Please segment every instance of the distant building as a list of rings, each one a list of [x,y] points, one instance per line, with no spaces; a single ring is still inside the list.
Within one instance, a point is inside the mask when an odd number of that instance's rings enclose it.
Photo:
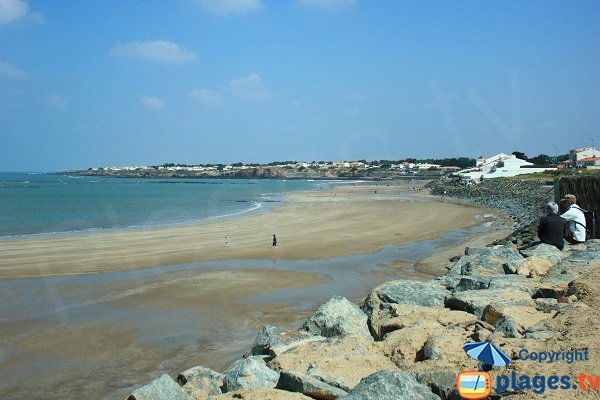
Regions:
[[[559,164],[558,169],[570,168],[596,168],[600,166],[600,163],[597,158],[600,157],[600,151],[592,147],[587,148],[573,149],[569,151],[569,159]]]
[[[600,151],[594,148],[590,147],[588,148],[573,149],[569,151],[569,159],[572,160],[577,166],[578,161],[585,158],[600,156]]]
[[[533,163],[520,159],[513,155],[508,155],[501,153],[494,156],[487,158],[480,157],[477,161],[476,166],[472,168],[465,169],[457,173],[461,177],[468,179],[478,180],[502,177],[511,177],[519,175],[540,172],[557,169],[553,167],[541,167],[543,168],[534,167]]]
[[[576,162],[576,166],[579,168],[600,168],[600,157],[598,156],[594,156],[596,157],[591,157],[581,158]]]
[[[431,169],[432,168],[437,169],[441,167],[442,166],[437,164],[421,163],[417,163],[416,166],[416,168],[423,170]]]

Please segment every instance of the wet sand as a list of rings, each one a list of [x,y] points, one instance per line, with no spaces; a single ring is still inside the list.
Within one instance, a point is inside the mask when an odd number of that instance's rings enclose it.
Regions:
[[[449,203],[418,193],[406,194],[406,187],[373,185],[348,185],[325,191],[288,194],[287,203],[273,210],[241,217],[184,226],[85,235],[0,241],[0,295],[0,397],[14,399],[46,398],[55,399],[84,397],[92,399],[123,399],[133,389],[165,373],[174,374],[197,364],[222,371],[249,348],[258,330],[266,323],[295,330],[314,308],[333,295],[343,295],[356,302],[381,282],[397,278],[428,279],[448,260],[433,255],[423,258],[414,266],[420,252],[421,242],[457,228],[467,228],[480,224],[474,217],[488,211],[477,207]],[[465,246],[441,239],[430,246],[453,253],[460,252]],[[278,234],[279,246],[273,250],[270,241],[272,233]],[[469,237],[473,240],[482,235],[475,234]],[[225,234],[231,240],[225,246]],[[485,237],[497,235],[494,230]]]

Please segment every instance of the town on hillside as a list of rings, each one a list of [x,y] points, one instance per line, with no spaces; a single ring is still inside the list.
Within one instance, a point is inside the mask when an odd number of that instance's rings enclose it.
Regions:
[[[503,177],[511,177],[519,175],[567,170],[600,170],[600,151],[592,147],[569,150],[568,154],[552,157],[543,154],[530,158],[521,152],[515,151],[510,154],[500,153],[490,157],[469,158],[467,157],[419,160],[410,158],[401,161],[381,160],[368,162],[364,160],[352,161],[324,161],[302,162],[292,161],[274,162],[267,164],[248,163],[218,164],[202,164],[192,165],[171,163],[155,166],[134,166],[89,168],[85,170],[68,171],[64,174],[126,177],[167,177],[226,178],[310,178],[314,179],[353,178],[388,179],[407,177],[432,177],[450,174],[468,180],[480,180]]]

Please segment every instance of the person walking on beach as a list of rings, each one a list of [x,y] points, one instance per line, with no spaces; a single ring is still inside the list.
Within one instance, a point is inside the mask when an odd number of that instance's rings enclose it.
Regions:
[[[225,236],[225,246],[228,246],[229,244],[229,240],[228,236]]]
[[[560,201],[564,211],[561,215],[568,223],[568,228],[572,234],[571,238],[569,234],[565,238],[570,244],[577,244],[584,243],[586,238],[586,221],[585,216],[581,208],[576,203],[576,196],[567,193]]]
[[[546,206],[547,215],[540,220],[538,227],[538,236],[541,242],[557,247],[559,250],[563,250],[564,246],[564,239],[565,231],[568,230],[567,223],[565,219],[558,215],[559,209],[558,205],[554,202],[549,202]]]
[[[277,239],[275,234],[273,234],[272,243],[272,247],[276,248],[277,246]]]

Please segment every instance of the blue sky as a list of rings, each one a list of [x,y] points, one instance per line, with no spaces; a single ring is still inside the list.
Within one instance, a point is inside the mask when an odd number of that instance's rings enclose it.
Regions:
[[[467,157],[522,151],[528,155],[566,153],[570,148],[600,145],[600,1],[426,1],[376,0],[86,0],[0,0],[0,171],[48,171],[116,165],[153,165],[167,162],[188,163],[299,161]]]

